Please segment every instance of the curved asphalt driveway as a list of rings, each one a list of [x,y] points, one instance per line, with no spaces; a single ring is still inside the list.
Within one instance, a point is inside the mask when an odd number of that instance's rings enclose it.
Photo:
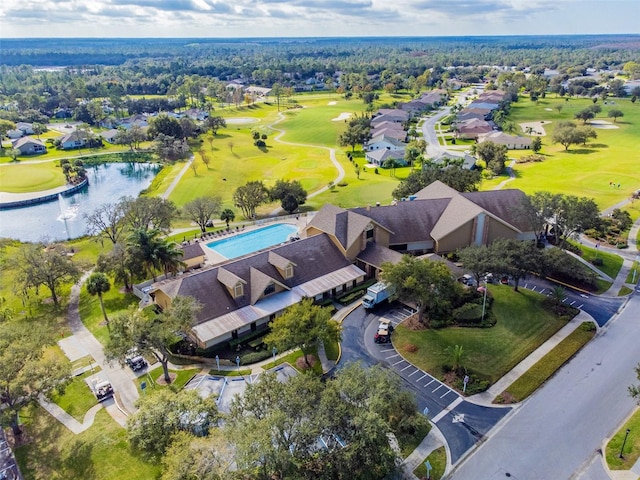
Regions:
[[[372,313],[366,312],[363,307],[358,307],[344,319],[341,364],[357,361],[369,366],[379,364],[399,375],[407,389],[414,393],[418,407],[422,411],[427,408],[429,418],[441,431],[447,441],[453,465],[459,461],[472,447],[485,438],[487,433],[506,415],[513,409],[509,407],[488,407],[475,404],[467,401],[455,391],[403,359],[390,344],[376,344],[373,339],[381,315],[392,320],[392,324],[397,324],[410,313],[397,304],[376,310]]]

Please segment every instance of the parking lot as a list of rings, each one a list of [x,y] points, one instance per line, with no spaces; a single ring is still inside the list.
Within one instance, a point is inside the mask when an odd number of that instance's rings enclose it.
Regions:
[[[419,390],[431,399],[428,406],[428,414],[431,420],[435,423],[442,418],[443,411],[446,415],[447,408],[452,408],[462,400],[459,394],[440,381],[405,360],[390,343],[375,344],[377,357],[383,360],[415,390]],[[380,321],[387,320],[395,327],[416,312],[412,309],[402,304],[393,304],[390,308],[370,313],[370,325],[367,329],[367,333],[375,331]]]
[[[227,413],[230,411],[230,406],[232,401],[236,395],[242,395],[246,389],[248,385],[259,381],[260,374],[244,376],[227,376],[205,375],[196,375],[183,387],[187,390],[191,389],[195,390],[204,398],[214,395],[218,396],[216,401],[219,411]],[[283,364],[269,370],[268,372],[274,372],[278,380],[282,382],[297,374],[296,370],[288,364]]]

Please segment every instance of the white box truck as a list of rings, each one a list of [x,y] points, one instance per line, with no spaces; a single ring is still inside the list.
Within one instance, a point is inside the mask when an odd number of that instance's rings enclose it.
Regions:
[[[388,285],[382,282],[378,282],[368,288],[366,293],[363,298],[362,303],[365,309],[370,309],[388,299],[395,293],[395,287],[392,285]]]

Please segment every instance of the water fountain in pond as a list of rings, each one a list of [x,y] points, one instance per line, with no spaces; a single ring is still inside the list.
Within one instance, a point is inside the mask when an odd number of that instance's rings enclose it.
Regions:
[[[62,195],[58,193],[58,200],[60,212],[60,216],[58,218],[59,221],[63,221],[70,220],[76,217],[79,209],[79,204],[72,204],[67,207],[67,206]]]
[[[79,208],[79,204],[72,204],[67,207],[64,200],[63,196],[60,194],[58,194],[58,202],[60,211],[60,215],[58,218],[59,221],[63,221],[65,225],[65,231],[68,239],[70,239],[69,229],[68,227],[67,220],[72,220],[77,216]]]

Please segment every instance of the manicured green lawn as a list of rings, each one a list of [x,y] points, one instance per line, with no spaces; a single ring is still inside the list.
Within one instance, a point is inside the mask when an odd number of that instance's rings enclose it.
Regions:
[[[83,423],[86,412],[91,408],[96,405],[96,399],[84,379],[100,370],[100,367],[95,367],[93,372],[89,371],[73,378],[71,382],[65,388],[64,393],[60,394],[56,394],[51,398],[55,403],[81,423]]]
[[[142,382],[146,382],[147,386],[146,389],[146,393],[152,392],[156,389],[168,388],[166,385],[161,385],[156,382],[164,375],[162,368],[161,367],[155,369],[144,376],[138,377],[136,380],[139,390]],[[181,389],[190,379],[201,371],[199,367],[190,369],[174,370],[170,369],[169,372],[177,375],[171,386],[171,387],[177,390]]]
[[[21,193],[51,189],[65,185],[66,181],[61,169],[55,162],[49,162],[40,164],[18,163],[8,164],[0,167],[0,191],[14,193]]]
[[[335,361],[338,359],[340,350],[339,344],[337,342],[335,343],[331,342],[333,343],[327,343],[323,346],[325,346],[325,352],[329,361]]]
[[[444,474],[446,467],[446,451],[444,447],[440,447],[432,452],[421,464],[418,468],[415,469],[413,473],[419,478],[425,478],[427,473],[425,463],[428,460],[432,468],[430,475],[432,480],[439,480]]]
[[[615,434],[610,440],[606,447],[606,459],[608,467],[612,470],[630,470],[640,456],[640,410],[636,410],[634,414],[629,419]],[[623,442],[627,429],[630,430],[623,452],[623,459],[619,458]]]
[[[241,369],[239,372],[237,369],[233,370],[218,370],[214,368],[209,371],[209,374],[215,376],[242,376],[249,375],[253,372],[249,369]]]
[[[633,284],[637,283],[640,278],[640,262],[636,261],[635,261],[625,281],[626,283]]]
[[[587,342],[591,340],[596,333],[592,323],[586,321],[535,364],[504,391],[517,402],[524,400],[535,391],[578,352]]]
[[[109,333],[107,327],[104,323],[104,319],[98,297],[89,295],[84,286],[81,291],[79,311],[82,322],[104,346],[107,342],[109,337]],[[124,312],[132,305],[137,305],[140,299],[130,293],[124,294],[118,291],[118,288],[112,285],[111,289],[103,295],[103,300],[107,316],[110,318],[119,313]]]
[[[302,351],[298,349],[278,359],[274,362],[266,363],[268,364],[263,365],[263,369],[267,370],[282,364],[284,363],[288,363],[294,368],[298,370],[296,364],[297,360],[303,356]],[[312,370],[316,375],[322,375],[322,366],[319,360],[315,360],[317,362],[313,365]],[[317,350],[314,348],[309,351],[309,355],[313,356],[317,359]]]
[[[435,330],[412,331],[400,324],[395,332],[394,345],[410,362],[442,379],[443,377],[442,365],[450,362],[447,348],[459,345],[463,346],[464,354],[462,365],[471,369],[481,377],[494,383],[563,326],[565,322],[556,318],[543,307],[542,303],[545,297],[525,289],[515,292],[509,286],[491,285],[488,290],[494,297],[493,312],[497,319],[497,323],[494,327],[482,329],[453,327]],[[417,346],[416,352],[408,352],[409,345]]]
[[[157,463],[147,463],[132,454],[126,436],[126,430],[118,425],[104,409],[98,412],[91,428],[78,435],[74,435],[38,405],[21,411],[21,419],[25,424],[26,432],[31,442],[17,448],[15,452],[19,466],[26,480],[47,479],[77,479],[110,480],[120,478],[131,480],[146,480],[158,478],[161,466]]]
[[[563,99],[546,97],[537,104],[524,97],[518,103],[513,103],[508,119],[516,124],[535,121],[543,121],[547,136],[542,137],[543,145],[541,153],[547,157],[542,163],[520,164],[515,167],[518,178],[508,184],[508,188],[518,188],[528,193],[543,190],[593,198],[601,208],[609,207],[629,197],[632,191],[638,188],[637,163],[637,140],[640,136],[640,108],[626,99],[614,99],[616,105],[605,105],[598,103],[604,110],[594,119],[612,122],[607,116],[607,111],[613,107],[622,110],[625,116],[616,123],[617,129],[596,129],[598,138],[589,142],[586,146],[574,145],[567,151],[560,145],[551,144],[551,136],[556,125],[562,120],[573,120],[574,114],[592,104],[591,100],[571,98],[568,102]],[[530,153],[529,151],[510,151],[509,156],[518,156]],[[493,182],[484,182],[482,190],[491,189]],[[553,107],[557,104],[562,104],[563,108],[559,114]],[[615,182],[616,188],[610,186],[609,182]]]
[[[623,264],[623,259],[618,255],[603,251],[600,249],[596,249],[585,246],[574,241],[569,240],[569,242],[581,249],[582,254],[582,258],[591,264],[596,258],[602,260],[603,264],[595,267],[608,275],[612,278],[615,279]]]

